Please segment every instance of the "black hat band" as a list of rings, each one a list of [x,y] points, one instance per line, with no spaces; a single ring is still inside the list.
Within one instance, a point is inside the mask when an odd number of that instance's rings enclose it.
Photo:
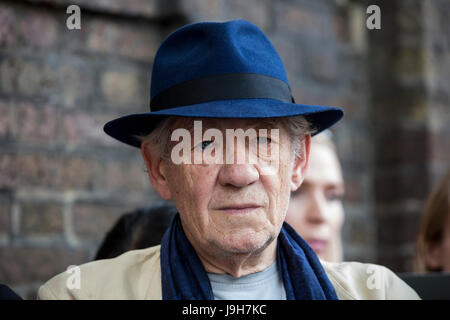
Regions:
[[[260,74],[250,73],[234,73],[230,74],[223,74],[210,76],[189,80],[173,86],[156,95],[150,102],[150,107],[151,111],[158,111],[183,106],[197,104],[211,101],[235,99],[269,99],[278,100],[284,102],[295,102],[291,94],[291,91],[287,83],[277,78]]]

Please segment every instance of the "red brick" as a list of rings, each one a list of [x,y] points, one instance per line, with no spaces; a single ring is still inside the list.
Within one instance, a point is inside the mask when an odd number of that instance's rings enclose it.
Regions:
[[[83,9],[87,9],[98,12],[102,14],[106,13],[116,15],[121,15],[142,16],[148,18],[159,18],[174,12],[177,7],[173,5],[172,1],[165,1],[161,2],[157,0],[129,0],[125,2],[121,0],[104,0],[100,1],[82,0],[39,0],[41,2],[49,3],[53,5],[61,6],[65,8],[73,4],[79,5],[83,13]]]
[[[16,155],[3,153],[0,159],[0,188],[11,189],[17,185],[17,175],[19,167],[16,161]]]
[[[106,20],[87,20],[83,26],[87,34],[86,45],[87,49],[94,52],[112,55],[117,55],[141,60],[151,62],[153,59],[161,41],[156,30],[149,26],[144,26],[137,29],[135,25],[129,24],[120,24]]]
[[[103,132],[103,126],[109,121],[117,117],[117,115],[113,115],[108,113],[84,110],[74,110],[66,113],[63,118],[64,126],[64,136],[67,143],[74,145],[92,145],[117,146],[117,143]]]
[[[41,154],[32,154],[3,154],[0,158],[0,186],[5,188],[30,187],[37,186],[45,188],[46,187],[55,187],[61,185],[61,163],[58,157]]]
[[[4,4],[0,9],[0,47],[19,48],[23,51],[32,52],[37,49],[47,49],[56,46],[58,35],[58,20],[46,10],[31,10],[26,7],[20,7],[14,6],[8,7]]]
[[[129,159],[129,161],[107,161],[104,165],[104,171],[103,173],[105,181],[105,185],[102,187],[111,192],[115,192],[120,191],[124,192],[129,191],[144,192],[150,188],[150,184],[148,176],[144,170],[145,168],[142,160]]]
[[[57,89],[59,85],[57,77],[57,70],[52,66],[48,64],[42,63],[36,63],[32,61],[25,61],[19,74],[17,79],[18,91],[26,95],[35,95],[44,96],[48,94],[54,93]]]
[[[377,162],[381,167],[402,166],[402,164],[416,165],[420,165],[426,162],[428,151],[428,138],[427,127],[419,128],[407,129],[391,128],[389,129],[385,127],[384,130],[379,130],[378,135],[378,139],[376,147],[378,151],[376,154]]]
[[[62,233],[63,229],[62,206],[61,204],[44,202],[25,202],[20,204],[21,220],[20,233],[26,235],[45,234],[45,235],[57,233]]]
[[[362,181],[361,182],[361,177],[345,177],[345,201],[348,202],[353,202],[355,203],[364,201],[364,197],[365,187]]]
[[[21,187],[29,183],[34,186],[49,187],[56,187],[60,185],[61,181],[61,168],[63,165],[60,158],[54,155],[51,156],[42,154],[35,154],[31,155],[24,155],[19,158],[20,167],[24,174],[19,174]],[[31,181],[27,180],[31,177]]]
[[[179,2],[180,13],[186,16],[188,20],[193,22],[209,20],[215,20],[219,19],[224,13],[223,7],[223,3],[219,1],[214,1],[192,0],[184,0]]]
[[[50,48],[56,45],[57,40],[58,30],[61,27],[55,17],[44,11],[20,10],[20,14],[17,15],[19,21],[15,21],[18,25],[18,35],[23,41],[23,46],[30,48]]]
[[[319,105],[328,105],[327,102],[330,99],[326,95],[320,94],[316,88],[314,88],[310,85],[306,85],[300,81],[290,80],[292,94],[296,102],[300,104]]]
[[[301,47],[296,44],[291,38],[278,35],[272,37],[271,41],[279,54],[281,58],[287,73],[288,78],[291,82],[291,86],[293,84],[293,80],[295,76],[301,74],[305,72],[304,59],[304,53]]]
[[[10,233],[11,229],[11,216],[10,218],[11,210],[11,204],[12,204],[10,200],[5,200],[1,198],[0,199],[0,233],[6,233],[6,234]]]
[[[379,203],[387,204],[390,203],[394,203],[402,200],[415,199],[420,200],[426,197],[428,189],[428,178],[427,173],[424,168],[419,167],[410,172],[384,173],[385,174],[379,173],[375,178],[375,200]]]
[[[229,19],[244,19],[249,21],[255,24],[264,31],[270,27],[270,18],[269,13],[268,2],[264,0],[249,0],[245,1],[235,0],[228,0],[224,2],[225,8],[224,12],[227,12]],[[216,2],[214,1],[207,1],[203,2],[205,6]],[[210,10],[204,10],[207,11],[212,11]]]
[[[344,109],[345,115],[345,117],[351,118],[355,120],[364,121],[365,112],[362,110],[361,105],[362,102],[352,95],[341,95],[336,97],[335,97],[331,103],[330,106],[336,106],[341,108]]]
[[[371,241],[371,236],[373,225],[369,219],[369,217],[362,212],[358,213],[360,214],[346,215],[343,227],[341,233],[344,241],[353,245],[365,246],[369,246]],[[362,207],[361,211],[365,210]]]
[[[101,90],[106,100],[110,105],[123,107],[129,109],[130,105],[145,105],[147,101],[144,101],[146,96],[139,91],[141,84],[139,74],[132,71],[123,71],[107,70],[101,77]]]
[[[420,220],[421,216],[421,212],[416,212],[415,214],[404,209],[406,213],[400,212],[396,213],[391,211],[389,214],[383,214],[377,217],[377,235],[378,241],[384,245],[396,245],[408,243],[413,243],[417,240],[417,236],[419,229]]]
[[[410,268],[410,263],[407,261],[411,260],[411,256],[407,256],[400,250],[399,250],[398,246],[393,246],[391,247],[384,248],[382,252],[378,256],[376,263],[384,266],[388,268],[394,272],[410,272],[414,271]]]
[[[10,110],[9,105],[8,103],[4,101],[0,101],[0,140],[6,140],[12,137],[12,119]]]
[[[61,186],[63,189],[80,190],[92,190],[96,184],[95,177],[95,172],[99,164],[94,160],[88,157],[73,156],[71,157],[65,157],[63,161],[64,164],[62,169],[61,176]]]
[[[431,163],[438,164],[443,164],[447,166],[450,162],[450,130],[444,129],[437,132],[430,132],[429,138],[430,148],[429,159]]]
[[[348,43],[350,40],[350,32],[349,21],[350,21],[347,8],[344,8],[344,9],[337,13],[333,18],[333,29],[335,30],[338,40],[344,43]]]
[[[377,125],[386,127],[389,125],[397,127],[400,121],[407,123],[411,123],[417,126],[426,124],[428,120],[427,109],[428,109],[425,88],[421,85],[405,85],[385,84],[384,89],[381,85],[376,88],[380,91],[379,95],[374,97],[375,100],[372,106]],[[387,92],[381,92],[385,90]]]
[[[419,76],[423,73],[425,61],[424,56],[424,52],[422,48],[410,48],[400,47],[395,58],[394,65],[395,70],[394,70],[397,77],[414,75]]]
[[[59,62],[57,75],[59,84],[57,90],[53,95],[53,98],[57,100],[58,103],[67,108],[76,109],[83,107],[88,110],[92,110],[93,108],[92,102],[95,101],[98,88],[96,77],[96,65],[89,60],[74,54],[75,55],[63,56]]]
[[[57,107],[49,105],[42,106],[38,106],[28,103],[22,103],[13,107],[17,109],[17,131],[16,135],[18,140],[23,143],[37,144],[42,145],[49,144],[60,141],[61,119],[61,112]]]
[[[81,241],[93,241],[97,242],[101,241],[108,231],[112,227],[119,217],[129,209],[116,203],[103,203],[75,203],[73,207],[73,222],[75,233]]]
[[[9,57],[1,60],[0,69],[0,91],[8,93],[22,94],[26,96],[46,96],[57,91],[59,83],[57,79],[57,71],[55,67],[41,61],[37,61],[20,57]]]
[[[81,156],[75,156],[67,157],[62,160],[64,167],[62,168],[60,188],[64,189],[79,190],[97,190],[111,193],[122,192],[134,192],[143,193],[148,192],[151,188],[147,173],[144,170],[144,166],[143,162],[140,158],[140,154],[136,150],[136,157],[126,157],[118,159],[113,158],[99,159],[95,157]]]
[[[18,76],[23,68],[23,64],[21,59],[17,59],[8,57],[10,58],[3,58],[0,61],[0,91],[7,93],[15,92],[17,89]]]
[[[397,4],[399,8],[396,16],[399,30],[404,34],[408,33],[417,37],[423,30],[423,17],[420,15],[418,15],[418,12],[423,12],[423,8],[422,1],[408,1],[406,2],[400,2]]]
[[[319,39],[330,39],[335,37],[335,32],[333,26],[333,21],[331,15],[325,11],[309,8],[305,5],[301,5],[296,3],[287,3],[279,1],[281,2],[275,2],[275,19],[278,32],[288,32],[295,35],[307,35]]]
[[[309,72],[313,78],[319,81],[333,81],[337,80],[338,75],[339,71],[338,70],[337,53],[333,52],[331,45],[330,48],[323,50],[319,51],[315,48],[311,50],[307,50],[306,60]]]
[[[36,187],[43,188],[61,190],[102,190],[110,192],[135,190],[134,191],[144,192],[150,188],[150,184],[147,175],[144,171],[144,165],[140,159],[132,158],[117,160],[112,159],[106,160],[93,157],[72,155],[73,156],[63,156],[55,154],[46,154],[33,153],[29,154],[5,154],[0,157],[0,188]]]
[[[16,42],[15,31],[16,20],[17,18],[14,12],[11,8],[6,7],[5,5],[1,5],[0,8],[0,47],[9,47],[13,46]]]
[[[148,190],[149,186],[147,175],[144,171],[143,163],[141,163],[135,159],[123,159],[119,161],[113,159],[107,160],[86,156],[49,154],[29,153],[31,154],[5,154],[0,157],[0,188],[35,187],[62,190],[94,190],[117,191],[133,190],[140,191]]]

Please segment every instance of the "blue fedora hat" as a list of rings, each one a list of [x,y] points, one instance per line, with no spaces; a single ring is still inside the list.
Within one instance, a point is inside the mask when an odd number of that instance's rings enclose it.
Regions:
[[[160,46],[155,57],[152,72],[150,102],[150,112],[124,116],[106,123],[104,130],[107,134],[124,143],[137,147],[142,143],[135,136],[149,134],[161,119],[172,116],[199,118],[273,118],[278,117],[305,116],[315,129],[317,133],[331,126],[342,118],[343,110],[339,108],[298,104],[293,99],[283,64],[277,52],[266,36],[256,25],[244,20],[234,20],[226,22],[208,22],[189,24],[171,33]]]

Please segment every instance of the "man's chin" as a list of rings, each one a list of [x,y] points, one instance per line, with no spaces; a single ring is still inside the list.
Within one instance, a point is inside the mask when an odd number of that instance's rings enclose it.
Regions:
[[[223,249],[227,252],[235,254],[247,254],[256,253],[263,250],[270,244],[273,239],[270,235],[249,234],[241,235],[229,234],[226,238],[224,243],[221,244],[222,249]]]

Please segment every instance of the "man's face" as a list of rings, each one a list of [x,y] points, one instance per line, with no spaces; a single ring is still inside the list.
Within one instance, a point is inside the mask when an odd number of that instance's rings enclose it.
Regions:
[[[279,137],[270,141],[266,136],[257,138],[253,143],[268,143],[278,147],[279,157],[279,163],[269,163],[260,157],[255,161],[242,164],[183,164],[175,165],[171,161],[163,160],[161,164],[161,171],[165,177],[169,196],[174,202],[179,211],[184,231],[194,247],[221,253],[250,253],[264,248],[279,234],[289,202],[290,192],[298,187],[298,176],[293,177],[293,168],[290,138],[284,128],[279,127]],[[208,119],[201,122],[204,131],[209,128],[216,128],[222,131],[225,140],[225,129],[243,129],[264,127],[260,121],[256,120],[228,119]],[[206,152],[209,142],[204,142],[200,145],[192,145],[192,152]],[[223,153],[227,157],[238,156],[226,154],[225,144],[233,143],[238,144],[243,141],[224,141]],[[268,165],[273,170],[272,174],[261,174]],[[248,150],[249,143],[245,143],[240,150]],[[239,151],[239,146],[235,146],[235,152]]]

